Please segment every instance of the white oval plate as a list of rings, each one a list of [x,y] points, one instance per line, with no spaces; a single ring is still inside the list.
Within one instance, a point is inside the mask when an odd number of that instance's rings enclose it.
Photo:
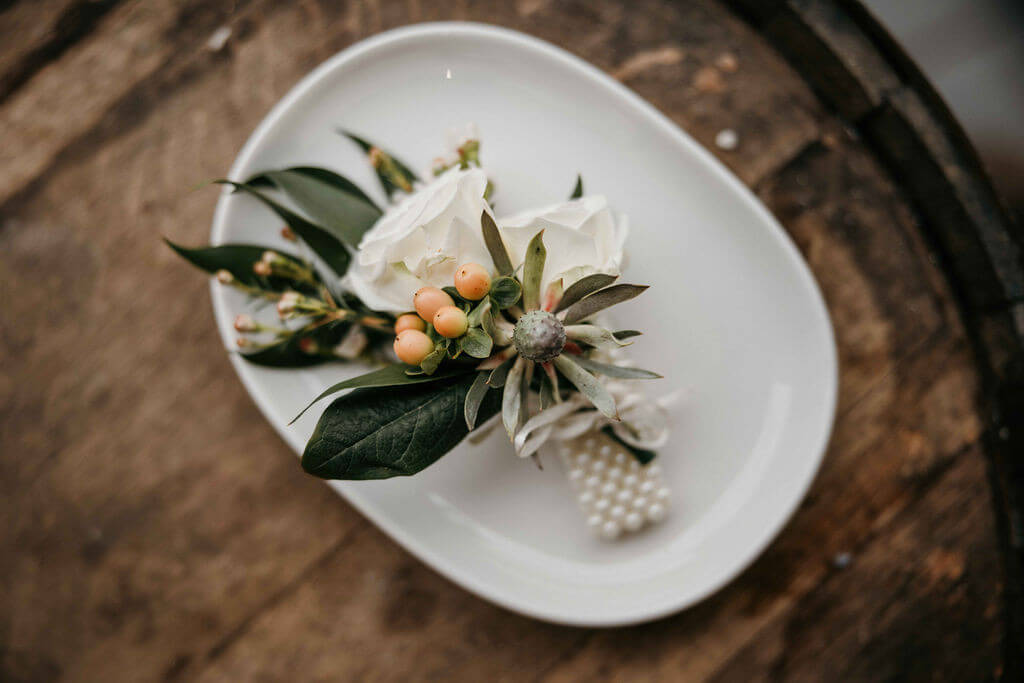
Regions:
[[[371,482],[330,482],[341,495],[411,553],[465,588],[511,610],[553,622],[592,626],[620,625],[653,619],[692,605],[728,582],[757,556],[782,527],[804,495],[823,456],[834,413],[837,388],[836,351],[826,308],[809,270],[784,231],[751,193],[702,147],[634,93],[569,53],[532,37],[484,25],[439,23],[418,25],[384,33],[345,50],[310,73],[271,111],[246,143],[229,176],[240,180],[267,168],[311,163],[339,170],[384,201],[371,170],[357,148],[334,132],[339,125],[364,135],[423,168],[442,151],[446,129],[474,121],[481,131],[483,164],[497,185],[500,214],[563,200],[581,171],[588,192],[605,194],[614,208],[628,214],[632,228],[626,280],[651,284],[649,292],[615,312],[618,324],[647,332],[631,349],[642,364],[666,376],[643,386],[653,397],[682,388],[689,397],[675,408],[671,440],[659,453],[674,494],[670,518],[647,532],[610,543],[590,537],[558,465],[542,471],[514,456],[503,434],[495,434],[477,448],[465,443],[418,476]],[[329,384],[364,369],[337,364],[300,372],[252,367],[233,354],[234,367],[263,414],[299,454],[320,413],[315,409],[292,428],[286,424],[306,402]],[[274,243],[279,221],[249,197],[224,194],[217,208],[211,240]],[[223,341],[233,348],[232,318],[243,306],[236,293],[214,285],[213,302]]]

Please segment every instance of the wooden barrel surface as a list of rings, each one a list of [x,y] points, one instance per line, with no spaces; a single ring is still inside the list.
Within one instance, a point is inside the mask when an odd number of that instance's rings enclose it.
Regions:
[[[934,678],[964,680],[1019,676],[1022,647],[1020,597],[1024,288],[1018,241],[966,139],[916,68],[858,5],[830,0],[449,1],[429,0],[347,2],[46,0],[0,3],[0,464],[4,527],[0,534],[0,680],[249,680],[392,679],[697,680]],[[807,498],[776,541],[734,582],[698,607],[650,624],[614,630],[567,629],[517,616],[474,597],[423,566],[318,481],[304,475],[238,383],[212,323],[206,283],[161,245],[160,234],[194,244],[206,239],[217,192],[190,189],[225,172],[251,130],[278,99],[317,63],[362,38],[407,23],[441,19],[492,22],[552,41],[603,69],[647,99],[722,159],[782,222],[813,269],[829,306],[839,346],[841,381],[836,428],[823,465]]]

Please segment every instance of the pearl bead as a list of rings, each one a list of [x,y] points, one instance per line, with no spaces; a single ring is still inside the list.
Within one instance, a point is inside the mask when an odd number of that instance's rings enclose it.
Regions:
[[[606,482],[600,489],[601,493],[605,496],[609,496],[614,495],[617,490],[617,486],[611,482]]]
[[[604,523],[601,529],[601,535],[608,540],[616,538],[620,533],[621,529],[618,523],[614,521],[609,521]]]
[[[613,460],[615,464],[621,467],[627,466],[629,462],[627,454],[620,452],[615,454]]]
[[[591,489],[595,489],[599,487],[602,482],[601,478],[595,475],[591,475],[591,476],[587,478],[585,484],[587,488]]]
[[[633,501],[633,507],[638,510],[646,511],[648,500],[642,496],[637,496]]]
[[[647,495],[652,493],[657,489],[657,484],[652,481],[648,480],[642,482],[639,487],[639,491],[643,494]],[[589,486],[589,479],[588,484]]]
[[[576,454],[575,459],[576,464],[582,467],[587,465],[591,462],[591,457],[589,453],[581,452]]]
[[[592,514],[587,519],[587,527],[594,531],[599,531],[604,521],[603,517],[598,514]]]
[[[594,504],[594,510],[599,513],[602,513],[610,507],[611,503],[607,498],[599,498]]]
[[[612,507],[609,511],[609,517],[614,520],[621,520],[625,516],[626,512],[625,508],[621,505],[617,505]]]
[[[660,501],[666,501],[670,498],[671,494],[670,490],[666,487],[661,487],[663,488],[658,489],[655,495],[656,499]]]
[[[596,460],[591,466],[591,471],[596,474],[600,474],[606,470],[606,463],[600,460]]]
[[[611,448],[610,446],[606,444],[601,447],[599,453],[600,451],[600,455],[605,456],[609,456],[611,453]]]
[[[615,480],[620,478],[622,474],[622,470],[619,468],[614,466],[609,469],[608,470],[606,475],[609,480]]]
[[[641,466],[636,460],[632,460],[629,464],[629,468],[630,472],[637,473],[641,473]]]
[[[580,468],[573,468],[569,473],[568,477],[570,482],[574,485],[579,485],[585,478],[585,472]]]
[[[636,531],[643,525],[644,519],[640,513],[634,511],[626,515],[624,522],[625,528],[631,531]]]
[[[595,440],[592,438],[588,438],[584,443],[585,448],[592,451],[596,444]]]
[[[580,494],[578,500],[581,505],[585,507],[590,505],[596,500],[594,493],[588,490]]]
[[[647,509],[647,517],[653,522],[657,522],[663,520],[667,514],[667,509],[661,503],[652,503]]]
[[[661,470],[660,465],[654,463],[647,465],[646,470],[648,477],[653,479],[661,475]]]
[[[639,478],[634,474],[627,474],[623,479],[621,484],[625,487],[632,488],[637,486],[639,482]]]
[[[626,504],[631,503],[633,498],[633,493],[627,489],[623,489],[618,491],[616,495],[616,500],[621,503]]]

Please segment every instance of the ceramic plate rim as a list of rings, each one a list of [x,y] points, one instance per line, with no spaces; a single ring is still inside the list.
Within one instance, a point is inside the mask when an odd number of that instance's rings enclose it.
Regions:
[[[356,491],[344,488],[343,482],[326,482],[363,515],[411,554],[445,577],[474,594],[511,611],[549,622],[571,626],[612,627],[641,623],[667,616],[699,603],[721,589],[753,563],[782,530],[806,495],[821,465],[831,434],[837,406],[839,373],[835,337],[825,301],[809,267],[786,232],[747,187],[715,157],[647,101],[594,66],[559,47],[529,35],[493,25],[470,22],[428,22],[388,30],[347,47],[319,65],[292,87],[270,110],[244,144],[229,172],[231,178],[239,178],[267,135],[294,104],[323,83],[336,70],[375,51],[408,41],[449,36],[457,34],[484,38],[532,51],[572,69],[637,111],[638,115],[689,150],[771,228],[771,233],[790,261],[826,325],[828,360],[832,371],[826,379],[827,415],[814,439],[813,462],[804,479],[792,488],[795,494],[778,517],[765,525],[760,540],[739,551],[731,564],[705,585],[659,607],[624,610],[615,615],[571,614],[517,602],[511,594],[478,581],[473,572],[467,571],[394,524]],[[301,454],[304,444],[295,432],[278,420],[250,366],[236,354],[230,354],[230,360],[245,388],[265,418],[288,445]],[[211,244],[222,244],[228,231],[228,190],[224,191],[217,204],[211,231]],[[214,280],[210,286],[215,316],[223,336],[224,322],[232,316],[225,298]],[[234,340],[224,337],[228,348]]]

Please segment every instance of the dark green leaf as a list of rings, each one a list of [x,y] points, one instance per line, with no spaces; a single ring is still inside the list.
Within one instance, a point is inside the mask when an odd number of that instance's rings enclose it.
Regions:
[[[481,216],[481,227],[484,240],[495,267],[499,275],[507,276],[512,275],[514,271],[512,263],[499,231],[493,219],[488,212],[484,211]]]
[[[309,166],[297,166],[281,170],[315,178],[340,190],[356,196],[380,212],[374,201],[356,184],[340,174],[325,168]],[[258,187],[271,187],[275,185],[266,174],[258,174],[247,180],[246,184]]]
[[[499,388],[503,387],[508,374],[511,368],[515,362],[516,358],[514,356],[504,361],[489,374],[487,381],[488,385],[494,388]]]
[[[490,356],[493,346],[493,342],[490,336],[480,328],[470,328],[463,336],[459,338],[459,348],[465,353],[475,358],[484,359]]]
[[[660,374],[637,368],[620,366],[598,362],[581,356],[575,356],[574,359],[579,365],[593,373],[620,379],[652,379],[663,378]]]
[[[617,276],[599,273],[596,273],[582,278],[566,289],[561,299],[553,312],[557,313],[589,295],[609,285],[617,279]]]
[[[227,184],[238,190],[246,192],[257,198],[272,210],[340,277],[347,271],[351,256],[344,245],[339,239],[323,228],[314,224],[271,199],[258,190],[248,185],[227,180],[216,180],[220,184]]]
[[[347,137],[358,145],[364,152],[368,154],[372,148],[376,147],[385,153],[393,163],[396,168],[410,184],[419,179],[415,173],[405,164],[389,152],[352,133],[339,129],[338,132]],[[391,197],[394,192],[403,189],[393,183],[391,179],[379,169],[377,169],[377,174],[383,188],[389,198]]]
[[[543,242],[543,229],[531,239],[527,247],[524,261],[523,280],[522,284],[523,292],[523,305],[527,312],[538,309],[540,301],[540,286],[546,260],[546,249]]]
[[[481,404],[491,388],[486,382],[488,373],[484,372],[478,372],[467,394],[464,406],[464,417],[468,429],[471,430],[475,427],[476,421]]]
[[[612,333],[615,338],[621,341],[627,339],[640,336],[644,333],[636,330],[620,330]]]
[[[434,351],[429,354],[421,363],[420,366],[426,375],[433,375],[437,370],[447,354],[447,346],[448,340],[439,340],[435,345]]]
[[[308,332],[299,332],[280,342],[254,352],[239,354],[247,361],[254,364],[271,367],[307,367],[337,359],[330,352],[341,341],[351,324],[345,321],[333,321],[319,326]],[[308,353],[301,348],[302,340],[306,338],[312,339],[318,350],[314,353]]]
[[[212,274],[222,269],[230,272],[236,280],[248,286],[273,291],[281,291],[296,287],[296,283],[287,278],[257,276],[253,271],[253,264],[260,261],[264,252],[270,250],[297,263],[302,263],[291,255],[261,246],[236,244],[202,247],[193,249],[180,246],[165,238],[165,242],[177,253],[195,266]]]
[[[512,306],[518,302],[522,293],[522,288],[519,282],[515,278],[506,276],[497,278],[493,281],[489,295],[495,308],[499,310],[503,310]]]
[[[415,367],[404,364],[394,364],[334,384],[324,391],[309,403],[289,424],[293,423],[297,420],[311,407],[325,397],[346,389],[399,386],[434,382],[468,372],[470,368],[455,366],[432,375],[420,374],[411,375],[407,373]]]
[[[473,373],[439,382],[411,386],[359,389],[337,399],[325,410],[303,453],[302,466],[306,472],[325,479],[365,480],[413,475],[435,462],[459,443],[468,432],[464,414],[466,397],[475,379]],[[477,418],[481,423],[498,412],[500,392],[487,392],[478,410]]]
[[[564,319],[565,324],[574,323],[585,319],[604,309],[633,298],[645,291],[649,287],[629,284],[619,284],[598,291],[586,297],[567,308]]]
[[[582,178],[580,174],[578,174],[576,183],[573,191],[570,196],[570,200],[578,199],[583,196],[583,191],[584,193]]]
[[[656,458],[656,453],[649,450],[638,448],[626,442],[620,438],[615,433],[611,426],[605,426],[600,430],[605,434],[614,440],[627,450],[642,465],[646,465]]]
[[[383,213],[376,206],[361,197],[308,173],[286,169],[277,171],[267,171],[261,175],[269,179],[303,212],[315,223],[325,229],[341,241],[355,249],[365,233]]]

